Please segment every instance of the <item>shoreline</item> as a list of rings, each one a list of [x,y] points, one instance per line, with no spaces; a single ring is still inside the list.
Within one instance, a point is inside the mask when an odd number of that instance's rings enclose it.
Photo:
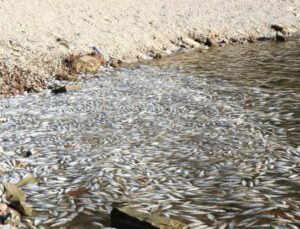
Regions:
[[[116,61],[130,63],[145,59],[157,58],[181,52],[201,51],[209,38],[212,42],[208,46],[223,45],[250,42],[265,38],[272,39],[277,33],[271,29],[271,25],[279,25],[283,27],[287,36],[299,34],[300,30],[300,3],[295,0],[286,3],[276,0],[271,3],[256,1],[244,1],[237,3],[233,0],[226,1],[216,0],[199,3],[195,0],[179,0],[162,2],[157,0],[145,3],[136,0],[114,1],[105,0],[100,2],[93,0],[87,3],[82,0],[65,0],[58,2],[47,0],[42,2],[25,0],[21,3],[15,0],[9,1],[5,0],[0,5],[0,13],[5,14],[4,18],[1,22],[2,34],[0,38],[0,97],[18,94],[28,91],[34,92],[47,87],[45,80],[59,73],[63,67],[62,60],[71,55],[83,55],[91,53],[93,46],[99,48],[105,59],[110,63]]]

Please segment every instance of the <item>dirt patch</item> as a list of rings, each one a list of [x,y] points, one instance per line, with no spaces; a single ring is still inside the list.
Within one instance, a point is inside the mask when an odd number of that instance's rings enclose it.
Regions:
[[[0,97],[6,97],[10,95],[15,95],[23,93],[26,91],[29,92],[38,92],[43,89],[47,87],[45,80],[40,77],[36,74],[33,73],[28,70],[26,71],[21,69],[17,67],[12,68],[14,69],[9,69],[5,63],[1,62],[0,63]]]

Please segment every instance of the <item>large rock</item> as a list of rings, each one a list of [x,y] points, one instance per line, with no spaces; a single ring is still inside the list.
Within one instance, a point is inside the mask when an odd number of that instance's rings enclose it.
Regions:
[[[149,214],[142,212],[126,207],[121,207],[123,208],[113,208],[112,212],[111,213],[111,221],[112,227],[116,227],[118,229],[184,229],[189,227],[185,224],[176,220],[164,217],[162,217],[155,215]]]
[[[75,71],[79,73],[80,72],[92,72],[90,73],[96,72],[99,68],[105,64],[105,60],[96,55],[83,55],[85,56],[81,56],[75,59],[72,66]]]

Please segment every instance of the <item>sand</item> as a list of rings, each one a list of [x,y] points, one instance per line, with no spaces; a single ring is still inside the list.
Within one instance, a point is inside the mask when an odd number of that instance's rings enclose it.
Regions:
[[[0,0],[1,29],[0,36],[0,61],[4,62],[10,69],[14,66],[36,73],[41,77],[46,77],[52,74],[60,65],[62,57],[72,54],[86,53],[91,52],[92,45],[98,47],[107,59],[114,58],[130,62],[142,57],[150,51],[170,53],[176,50],[178,38],[185,38],[194,34],[207,36],[243,38],[251,35],[255,37],[274,34],[270,28],[271,24],[277,24],[288,28],[291,33],[299,32],[300,26],[300,0],[294,0],[201,0],[154,0],[148,1],[140,0],[23,0]]]

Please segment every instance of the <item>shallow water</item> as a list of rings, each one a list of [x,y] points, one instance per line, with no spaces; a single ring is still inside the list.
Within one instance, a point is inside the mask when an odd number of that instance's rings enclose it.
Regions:
[[[271,117],[273,112],[276,117],[263,119],[266,122],[285,129],[287,137],[281,139],[296,147],[300,145],[300,50],[300,38],[289,42],[283,43],[264,42],[235,47],[231,47],[209,50],[204,55],[201,53],[176,55],[170,58],[150,63],[151,65],[160,66],[171,66],[182,67],[188,70],[189,74],[197,74],[204,75],[213,81],[222,83],[224,81],[239,87],[238,90],[230,92],[236,97],[247,96],[248,100],[246,101],[245,108],[262,112]],[[265,94],[262,96],[252,92],[257,89]]]
[[[34,206],[37,214],[34,218],[37,224],[50,226],[69,225],[75,226],[78,213],[89,215],[91,225],[85,224],[86,228],[100,228],[99,224],[109,225],[109,214],[112,204],[133,207],[139,210],[175,218],[189,224],[191,228],[263,228],[276,227],[291,228],[296,225],[300,227],[300,166],[300,79],[300,40],[296,40],[285,43],[260,43],[209,50],[205,53],[178,55],[136,67],[114,71],[108,70],[84,77],[82,91],[53,95],[46,91],[41,95],[26,95],[0,101],[1,117],[8,121],[0,125],[0,144],[18,153],[32,148],[37,152],[27,159],[16,155],[2,155],[0,167],[4,172],[0,180],[16,181],[29,172],[42,179],[38,185],[29,185],[24,188],[28,196],[28,202]],[[16,169],[13,162],[17,160],[29,166],[22,169]],[[74,196],[69,191],[83,189]]]

